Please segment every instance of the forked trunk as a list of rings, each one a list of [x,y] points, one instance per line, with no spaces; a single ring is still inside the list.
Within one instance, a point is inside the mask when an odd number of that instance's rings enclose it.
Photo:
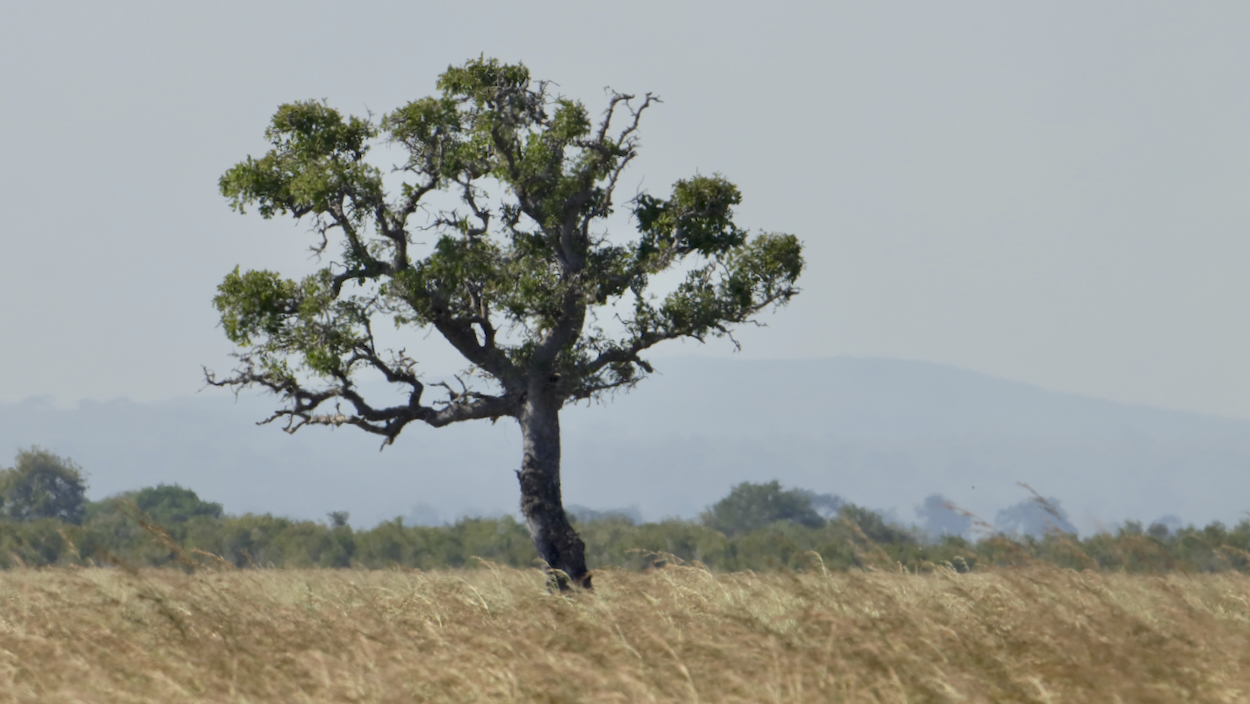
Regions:
[[[570,589],[570,582],[584,588],[591,589],[591,577],[586,567],[583,542],[569,522],[562,503],[560,476],[560,453],[559,401],[534,397],[531,393],[520,420],[524,451],[522,467],[518,474],[521,490],[521,509],[540,557],[546,562],[562,591]]]

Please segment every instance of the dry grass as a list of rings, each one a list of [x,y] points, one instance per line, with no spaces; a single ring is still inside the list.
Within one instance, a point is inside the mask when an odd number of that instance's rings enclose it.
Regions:
[[[325,701],[556,702],[941,702],[1207,702],[1250,701],[1250,578],[1235,574],[1141,577],[1042,568],[960,575],[947,571],[921,576],[885,573],[713,574],[696,568],[669,568],[647,574],[607,571],[596,575],[597,593],[566,596],[548,593],[538,572],[495,568],[455,572],[227,571],[189,576],[171,570],[130,573],[120,570],[17,570],[0,573],[0,702],[321,702]]]

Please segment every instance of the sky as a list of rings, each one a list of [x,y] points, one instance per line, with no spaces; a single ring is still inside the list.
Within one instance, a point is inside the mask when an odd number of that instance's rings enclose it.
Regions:
[[[306,225],[232,213],[216,184],[230,165],[265,150],[262,132],[278,104],[315,97],[351,114],[380,114],[434,91],[438,73],[479,54],[520,62],[598,114],[605,88],[658,95],[665,101],[642,122],[642,148],[621,189],[665,194],[675,179],[719,172],[742,188],[741,225],[799,235],[807,253],[801,295],[762,328],[741,331],[741,353],[727,342],[659,348],[657,354],[771,359],[875,356],[937,362],[1056,390],[1142,404],[1250,419],[1250,81],[1250,5],[1243,2],[957,2],[789,3],[707,2],[149,2],[71,3],[6,3],[0,30],[0,331],[0,403],[47,395],[62,403],[123,397],[147,401],[193,394],[203,387],[202,366],[228,372],[231,352],[210,302],[219,281],[237,265],[295,275],[312,269]],[[418,335],[409,348],[435,373],[460,367],[435,340]]]

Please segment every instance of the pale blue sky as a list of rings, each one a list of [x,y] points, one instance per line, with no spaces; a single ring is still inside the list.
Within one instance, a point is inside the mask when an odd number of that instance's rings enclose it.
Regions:
[[[804,293],[764,329],[743,331],[744,358],[884,356],[939,362],[1061,390],[1132,402],[1250,418],[1250,12],[1245,2],[1002,2],[744,3],[712,2],[205,3],[6,3],[0,30],[0,226],[4,245],[0,263],[0,402],[50,393],[63,402],[124,396],[146,401],[196,392],[201,365],[228,370],[229,350],[209,302],[217,283],[235,264],[294,273],[309,267],[304,227],[232,214],[216,190],[217,177],[234,162],[263,150],[262,131],[278,103],[322,97],[347,112],[383,112],[432,91],[443,68],[481,53],[525,64],[598,112],[604,87],[659,94],[665,101],[642,124],[643,150],[624,187],[664,192],[676,177],[721,171],[745,192],[739,220],[750,227],[797,233],[808,246]],[[457,366],[432,341],[409,345],[437,372]],[[662,354],[730,355],[725,344],[660,348]]]

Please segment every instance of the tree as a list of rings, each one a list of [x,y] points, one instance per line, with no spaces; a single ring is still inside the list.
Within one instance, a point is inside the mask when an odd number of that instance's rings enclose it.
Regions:
[[[815,528],[823,527],[825,521],[812,506],[812,493],[802,490],[784,490],[777,480],[765,484],[741,483],[733,487],[728,495],[702,514],[702,523],[731,537],[745,534],[779,521],[788,521]]]
[[[75,524],[82,522],[86,506],[85,483],[81,468],[68,459],[57,456],[37,447],[17,453],[14,467],[0,471],[0,516],[15,521],[29,521],[44,518],[52,518]]]
[[[962,536],[968,533],[972,527],[973,521],[971,515],[961,511],[948,499],[942,495],[935,493],[927,497],[921,506],[916,508],[916,512],[921,520],[921,527],[931,536],[936,538],[946,535],[953,535]]]
[[[799,490],[804,496],[808,497],[811,508],[822,518],[827,520],[837,515],[848,503],[845,499],[838,495],[834,494],[819,494],[810,490]]]
[[[1075,535],[1079,532],[1070,522],[1058,499],[1053,497],[1045,498],[1035,495],[997,513],[995,520],[995,527],[1002,532],[1013,535],[1041,537],[1048,533],[1059,533]]]
[[[864,537],[873,543],[880,545],[912,545],[916,543],[916,537],[906,529],[889,520],[881,513],[853,504],[847,504],[840,509],[838,516],[842,521],[853,524],[857,527]]]
[[[162,484],[155,487],[146,487],[134,493],[132,498],[136,506],[159,524],[165,525],[186,523],[193,518],[203,516],[213,519],[220,519],[224,513],[221,503],[203,501],[194,490],[184,488],[179,485],[166,485]]]
[[[803,265],[800,242],[792,235],[762,233],[752,238],[732,217],[742,195],[719,174],[679,180],[667,199],[642,193],[627,202],[638,233],[631,241],[613,239],[605,232],[619,178],[637,154],[639,119],[658,99],[610,92],[605,112],[595,124],[581,102],[555,95],[549,82],[532,80],[526,66],[479,58],[440,75],[437,95],[416,100],[378,119],[343,116],[322,101],[281,105],[265,133],[271,147],[264,156],[239,162],[220,179],[221,192],[239,212],[253,203],[263,217],[310,218],[318,256],[327,252],[332,235],[342,243],[341,258],[298,282],[269,271],[234,271],[225,278],[214,300],[227,336],[241,348],[238,367],[225,379],[206,372],[209,383],[233,388],[258,387],[278,395],[282,405],[265,422],[283,419],[288,433],[309,425],[352,426],[383,436],[385,448],[412,422],[438,427],[469,420],[512,418],[522,431],[521,508],[538,552],[560,580],[590,586],[583,545],[563,511],[560,484],[560,411],[563,406],[629,389],[654,370],[641,354],[664,340],[731,336],[733,326],[754,321],[758,313],[791,300]],[[383,349],[373,333],[380,321],[408,330],[434,331],[468,361],[469,372],[452,383],[425,383],[405,349]],[[366,399],[357,381],[370,372],[399,387],[406,400],[390,406]],[[390,192],[382,171],[366,158],[380,140],[405,154]],[[653,276],[676,267],[684,267],[685,279],[660,300],[647,292]],[[440,386],[446,396],[427,401],[427,388]]]

